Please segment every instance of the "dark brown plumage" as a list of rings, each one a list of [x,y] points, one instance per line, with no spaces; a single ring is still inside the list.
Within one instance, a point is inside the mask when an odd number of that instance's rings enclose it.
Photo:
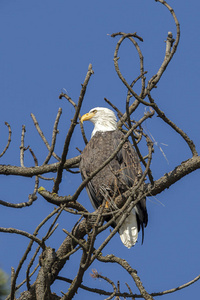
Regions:
[[[121,149],[112,161],[93,178],[88,184],[86,188],[93,207],[96,209],[101,205],[105,197],[109,198],[112,203],[112,199],[120,194],[123,194],[128,188],[137,184],[139,179],[141,178],[142,172],[139,160],[137,155],[130,142],[126,141]],[[114,131],[96,132],[94,135],[86,146],[81,155],[80,169],[83,179],[97,169],[113,152],[124,137],[123,133],[118,130],[112,130]],[[143,231],[143,227],[147,225],[148,217],[146,207],[146,200],[142,199],[135,207],[138,231],[139,231],[141,226]]]

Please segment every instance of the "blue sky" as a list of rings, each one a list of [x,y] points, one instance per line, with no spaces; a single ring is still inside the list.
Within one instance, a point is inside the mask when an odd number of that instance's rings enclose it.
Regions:
[[[136,32],[145,39],[140,45],[144,58],[144,64],[148,80],[156,73],[164,57],[166,39],[168,31],[175,33],[175,26],[171,15],[164,6],[152,0],[66,1],[62,0],[28,1],[22,0],[12,1],[0,0],[0,96],[1,100],[0,125],[1,153],[7,141],[7,129],[3,122],[8,121],[12,129],[12,142],[8,151],[1,159],[1,164],[10,164],[19,165],[19,149],[22,124],[26,125],[26,146],[30,145],[41,164],[48,153],[35,129],[29,113],[35,115],[48,141],[51,141],[53,125],[59,106],[63,111],[59,127],[59,134],[56,149],[56,154],[61,155],[65,136],[69,127],[73,109],[65,100],[59,100],[58,96],[63,89],[67,90],[69,96],[76,102],[89,65],[92,62],[94,73],[88,86],[81,112],[82,114],[96,106],[107,106],[103,100],[105,96],[123,111],[125,110],[126,90],[114,70],[113,55],[117,39],[113,39],[108,35],[118,31],[129,32]],[[136,269],[148,292],[156,292],[176,287],[196,277],[200,271],[199,253],[200,249],[199,232],[200,227],[199,218],[200,205],[198,192],[199,182],[199,170],[184,178],[174,186],[153,198],[148,199],[149,224],[145,231],[145,240],[143,246],[139,243],[130,250],[124,248],[117,234],[104,250],[103,255],[112,253],[128,260],[132,267]],[[153,93],[155,99],[167,116],[186,132],[195,143],[199,152],[199,82],[200,68],[199,53],[200,45],[199,30],[200,26],[199,15],[200,1],[169,1],[175,11],[181,26],[181,38],[177,52]],[[191,156],[187,147],[177,134],[173,132],[156,117],[144,124],[146,132],[151,133],[156,142],[152,166],[154,178],[157,179]],[[22,229],[32,233],[37,225],[54,209],[39,196],[33,207],[17,210],[1,207],[0,214],[1,226]],[[27,238],[0,233],[0,267],[10,274],[11,265],[16,269],[28,243]],[[0,199],[15,203],[27,201],[28,194],[32,192],[35,183],[30,179],[1,176],[1,186]],[[127,291],[125,284],[126,280],[136,293],[136,288],[122,271],[120,279],[115,265],[95,263],[85,274],[84,284],[95,287],[109,289],[103,282],[92,279],[89,274],[93,267],[116,282],[121,280],[121,291]],[[127,40],[121,48],[119,65],[125,78],[130,83],[139,73],[137,52]],[[74,221],[74,217],[64,213],[59,220],[59,227],[48,243],[57,249],[65,236],[61,228],[71,229]],[[165,299],[196,299],[200,291],[200,283],[198,282],[186,289],[161,297]],[[67,195],[74,192],[81,181],[79,174],[74,181],[70,174],[64,173],[59,195]],[[71,143],[69,158],[78,155],[76,147],[83,149],[84,145],[78,125]],[[68,264],[61,274],[72,278],[76,275],[78,254]],[[52,288],[52,292],[67,291],[68,285],[56,283]],[[92,211],[86,192],[82,192],[80,202]],[[32,157],[25,153],[25,166],[33,165]],[[144,114],[144,107],[134,113],[136,121]],[[88,140],[93,126],[86,122],[85,127]],[[26,263],[19,277],[18,284],[25,278]],[[80,290],[75,299],[86,297],[86,293]],[[52,183],[40,182],[46,188],[51,190]],[[107,236],[102,235],[96,246]],[[165,152],[168,162],[164,157],[159,147]],[[86,299],[95,299],[89,294]],[[102,295],[94,298],[103,299]]]

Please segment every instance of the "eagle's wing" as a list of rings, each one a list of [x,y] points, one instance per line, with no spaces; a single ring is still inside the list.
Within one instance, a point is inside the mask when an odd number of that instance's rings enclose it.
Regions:
[[[89,180],[89,182],[86,187],[86,190],[87,192],[92,205],[95,210],[101,205],[101,203],[98,198],[94,187],[91,180],[90,182]],[[89,172],[87,175],[87,172],[84,166],[83,167],[81,162],[80,165],[80,167],[82,179],[83,180],[88,177]]]
[[[122,175],[122,180],[126,183],[128,187],[135,186],[136,186],[140,179],[142,175],[142,171],[139,159],[134,148],[132,147],[131,143],[127,140],[124,144],[121,150],[118,152],[117,157],[118,162],[119,162]],[[146,208],[146,199],[144,198],[137,203],[135,207],[137,219],[138,221],[138,230],[140,230],[140,225],[142,228],[142,233],[143,231],[143,226],[147,227],[148,220],[148,216]]]

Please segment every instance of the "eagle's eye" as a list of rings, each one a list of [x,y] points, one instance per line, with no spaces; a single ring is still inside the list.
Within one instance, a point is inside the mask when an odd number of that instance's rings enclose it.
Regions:
[[[97,112],[97,110],[95,109],[91,111],[93,112],[90,112],[96,114]]]

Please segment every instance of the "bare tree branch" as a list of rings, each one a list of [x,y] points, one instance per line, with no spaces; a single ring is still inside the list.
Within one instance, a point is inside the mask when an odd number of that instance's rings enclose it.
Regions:
[[[172,32],[168,32],[164,59],[156,74],[146,83],[144,67],[144,59],[141,49],[136,40],[143,41],[141,37],[135,33],[127,33],[121,32],[113,33],[111,37],[120,36],[114,52],[114,65],[119,78],[127,90],[124,103],[125,111],[120,110],[115,103],[105,98],[106,102],[117,112],[119,119],[118,128],[125,133],[124,138],[103,164],[93,172],[69,195],[59,196],[58,193],[63,176],[63,169],[76,182],[76,173],[80,172],[71,170],[79,167],[81,155],[68,159],[67,158],[75,128],[81,117],[80,111],[88,84],[93,72],[91,63],[89,67],[84,82],[82,86],[77,104],[66,93],[61,92],[59,99],[65,98],[75,110],[64,143],[61,158],[54,152],[57,140],[58,126],[62,111],[59,108],[53,127],[51,144],[48,143],[34,115],[31,114],[35,127],[46,146],[48,150],[42,165],[38,165],[38,159],[30,147],[25,147],[25,125],[22,126],[20,153],[20,166],[0,165],[0,174],[27,177],[32,178],[34,189],[27,202],[11,203],[0,200],[0,205],[12,208],[29,207],[37,198],[37,192],[49,203],[57,206],[37,227],[33,234],[14,228],[6,228],[0,227],[0,232],[20,234],[30,239],[29,244],[20,260],[16,270],[12,269],[11,280],[11,292],[6,300],[14,300],[16,290],[25,283],[27,290],[19,296],[19,300],[66,300],[74,298],[79,288],[95,293],[106,295],[108,300],[116,296],[116,300],[120,297],[135,299],[140,298],[152,300],[154,296],[161,296],[169,293],[173,293],[190,285],[200,279],[200,275],[188,282],[178,287],[168,290],[150,294],[145,288],[136,270],[132,268],[127,261],[112,254],[103,256],[102,251],[114,236],[137,203],[146,197],[155,196],[174,184],[185,176],[200,168],[200,160],[194,143],[187,134],[166,116],[151,95],[151,90],[156,87],[176,51],[180,36],[180,26],[173,9],[163,0],[154,0],[165,6],[172,15],[176,26],[176,37],[174,41]],[[81,193],[94,176],[112,161],[130,136],[135,150],[145,169],[142,175],[133,186],[128,188],[124,193],[112,198],[112,202],[109,208],[105,207],[107,195],[105,195],[103,203],[95,212],[91,213],[81,204],[84,199],[80,198]],[[154,181],[153,173],[150,168],[152,160],[153,148],[153,143],[143,129],[143,122],[153,116],[156,112],[161,120],[178,133],[184,139],[193,156],[182,163],[178,162],[176,168]],[[118,279],[117,284],[109,277],[104,276],[93,270],[92,278],[101,278],[112,286],[111,292],[99,289],[90,288],[82,284],[85,272],[96,260],[105,263],[115,263],[125,271],[139,291],[138,295],[133,293],[131,287],[125,282],[129,292],[120,292],[121,283]],[[139,69],[136,78],[129,84],[123,76],[119,67],[119,49],[127,38],[138,52]],[[64,231],[67,235],[56,251],[52,246],[46,247],[47,241],[51,242],[50,236],[57,233],[58,224],[57,220],[61,215],[66,216],[74,216],[74,221],[72,229],[67,217]],[[78,250],[80,258],[76,265],[78,271],[72,280],[60,276],[60,272],[68,261]],[[70,284],[69,289],[60,297],[51,292],[51,285],[57,280],[62,280]],[[24,275],[25,279],[18,286],[16,284],[19,273],[23,271],[24,264],[32,250],[34,241],[39,245],[33,252],[30,259],[27,263],[27,268]],[[131,114],[141,105],[149,106],[149,111],[136,122]],[[28,148],[34,162],[34,167],[25,167],[24,158],[24,153]],[[115,222],[117,226],[99,243],[99,235]],[[49,184],[51,192],[42,187],[39,188],[39,179],[52,180]],[[7,144],[0,156],[4,155],[11,143],[11,129],[9,124],[5,123],[9,131]],[[40,240],[37,236],[47,225],[47,221],[51,222]],[[141,82],[140,95],[134,91],[137,82]],[[87,141],[82,124],[80,124],[81,132],[86,145]],[[35,280],[31,285],[31,277],[37,271]],[[59,161],[56,163],[49,163],[52,157]],[[144,184],[148,175],[149,182]],[[56,173],[55,179],[50,173]],[[52,178],[45,178],[44,174]],[[109,222],[103,222],[109,218]],[[54,215],[54,219],[50,220]]]
[[[7,165],[0,165],[0,174],[7,175],[12,175],[28,177],[32,177],[34,176],[52,172],[56,172],[57,169],[59,165],[59,162],[55,163],[53,163],[48,165],[32,167],[22,167]],[[66,160],[64,165],[63,167],[64,169],[73,168],[77,168],[79,164],[80,160],[80,156],[75,156],[77,157],[71,158]]]
[[[146,195],[149,196],[154,196],[160,193],[178,181],[185,176],[200,168],[200,158],[199,156],[195,156],[183,162],[179,165],[173,170],[168,173],[167,173],[159,179],[155,181],[153,186],[150,185],[152,184],[147,184],[146,189]]]
[[[134,281],[141,294],[142,297],[147,300],[153,300],[153,297],[149,294],[148,294],[143,286],[141,281],[138,275],[137,276],[137,271],[132,268],[131,267],[128,263],[128,262],[124,260],[113,255],[108,255],[104,257],[99,255],[97,259],[103,262],[105,262],[116,263],[120,265],[130,274]]]

